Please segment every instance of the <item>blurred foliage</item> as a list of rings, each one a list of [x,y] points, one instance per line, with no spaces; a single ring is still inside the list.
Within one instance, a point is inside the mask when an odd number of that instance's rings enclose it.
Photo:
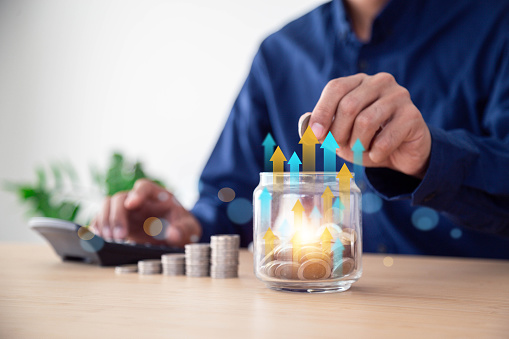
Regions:
[[[36,169],[37,178],[35,183],[19,183],[7,182],[5,186],[6,190],[16,193],[22,202],[29,206],[29,215],[57,218],[74,222],[84,202],[82,187],[79,183],[79,179],[76,172],[70,163],[51,163],[48,170],[41,167]],[[164,187],[162,182],[146,175],[140,162],[127,161],[121,153],[113,153],[108,169],[103,173],[96,169],[91,169],[92,181],[105,195],[111,196],[118,192],[132,189],[137,179],[144,178],[150,179]]]

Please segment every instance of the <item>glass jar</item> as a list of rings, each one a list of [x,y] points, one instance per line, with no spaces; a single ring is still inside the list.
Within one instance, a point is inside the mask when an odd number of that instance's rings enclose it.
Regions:
[[[280,173],[262,172],[260,176],[260,182],[253,194],[254,216],[254,270],[257,277],[271,289],[310,292],[335,292],[347,290],[362,275],[362,232],[361,207],[361,192],[352,177],[336,179],[336,172],[300,172],[297,177],[294,173]]]

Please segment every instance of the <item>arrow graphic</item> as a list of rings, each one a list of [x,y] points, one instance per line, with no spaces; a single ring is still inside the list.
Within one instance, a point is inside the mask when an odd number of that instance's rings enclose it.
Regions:
[[[296,263],[297,262],[299,261],[298,254],[299,251],[301,246],[301,241],[300,232],[301,231],[297,230],[290,241],[292,243],[293,259]]]
[[[342,272],[342,262],[343,256],[344,246],[339,239],[337,239],[332,247],[333,255],[333,261],[334,271],[336,271],[336,268],[339,266],[338,272]]]
[[[339,197],[335,199],[332,210],[333,210],[333,219],[332,219],[335,224],[339,225],[342,223],[344,206]]]
[[[328,255],[329,254],[331,253],[331,241],[333,238],[328,228],[329,227],[325,227],[324,231],[321,236],[322,249],[323,253]]]
[[[279,227],[279,234],[281,238],[289,238],[291,235],[291,227],[287,219],[284,219],[280,226]]]
[[[319,142],[310,127],[309,125],[298,144],[302,144],[303,171],[315,171],[315,145],[319,143]]]
[[[323,205],[322,210],[325,222],[327,223],[331,222],[333,218],[332,213],[333,215],[332,206],[332,200],[334,196],[329,186],[327,186],[323,194],[322,195]]]
[[[312,211],[309,216],[311,220],[313,227],[314,225],[317,229],[320,225],[320,220],[322,217],[322,216],[319,210],[315,205]]]
[[[270,227],[269,227],[263,238],[265,241],[265,255],[269,255],[274,249],[274,241],[278,239],[277,236],[275,236]]]
[[[322,148],[324,153],[324,172],[336,172],[336,150],[339,146],[333,136],[329,131],[320,148]]]
[[[280,184],[284,183],[283,182],[283,177],[282,175],[278,175],[278,173],[283,173],[284,171],[284,162],[287,160],[281,150],[279,146],[278,146],[270,159],[270,160],[273,164],[273,181],[274,189],[279,189]]]
[[[293,213],[294,211],[294,227],[296,231],[297,232],[301,230],[302,228],[302,224],[304,208],[299,199],[298,199],[293,208],[292,209]]]
[[[265,187],[261,193],[259,197],[259,199],[261,202],[261,225],[262,229],[269,228],[270,228],[271,214],[271,203],[272,197],[266,187]]]
[[[349,227],[350,223],[350,218],[349,214],[350,204],[350,181],[353,177],[345,163],[343,165],[336,178],[339,178],[339,192],[341,200],[344,206],[343,220]]]
[[[271,171],[271,167],[270,160],[273,153],[274,147],[276,144],[271,134],[272,133],[268,133],[262,144],[264,148],[264,160],[265,172],[269,172]]]
[[[359,186],[360,188],[361,186],[361,180],[363,161],[363,153],[365,149],[359,139],[358,138],[351,149],[352,149],[354,156],[353,158],[355,179]]]
[[[299,183],[299,165],[302,164],[302,163],[296,153],[297,152],[294,152],[288,162],[290,166],[290,184],[293,184],[298,185]]]

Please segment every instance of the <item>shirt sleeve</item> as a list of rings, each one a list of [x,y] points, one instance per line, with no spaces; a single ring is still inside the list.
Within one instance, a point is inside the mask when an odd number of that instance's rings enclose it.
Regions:
[[[201,175],[199,185],[199,199],[191,211],[200,222],[203,230],[201,242],[208,242],[213,234],[241,234],[241,246],[247,246],[253,239],[252,216],[252,194],[259,181],[259,174],[262,170],[264,163],[262,143],[270,128],[263,84],[266,68],[260,50],[256,55],[247,78],[234,104],[220,137]],[[218,196],[218,191],[226,187],[231,188],[235,193],[235,199],[230,202],[221,201]]]
[[[464,130],[453,130],[447,131],[429,125],[432,138],[432,145],[428,170],[422,181],[388,169],[369,168],[365,170],[370,186],[387,200],[410,200],[412,205],[426,206],[441,212],[458,224],[481,231],[505,236],[509,236],[509,48],[506,40],[505,49],[500,61],[499,72],[493,87],[492,94],[484,110],[480,112],[483,130],[487,131],[485,136],[478,136]]]

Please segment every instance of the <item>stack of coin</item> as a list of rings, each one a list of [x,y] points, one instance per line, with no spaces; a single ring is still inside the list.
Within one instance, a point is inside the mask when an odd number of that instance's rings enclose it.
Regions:
[[[239,253],[240,239],[240,235],[218,235],[214,236],[211,236],[211,278],[234,278],[238,277]]]
[[[185,275],[185,254],[171,253],[173,254],[165,254],[161,256],[162,270],[164,275],[174,276],[179,275]]]
[[[210,244],[186,244],[185,247],[185,269],[187,277],[204,277],[209,276],[210,266]]]
[[[138,261],[138,273],[142,275],[160,274],[161,272],[161,260],[154,259],[156,260],[146,260]]]
[[[129,264],[125,265],[117,266],[115,268],[115,273],[120,274],[132,273],[136,273],[138,270],[138,266],[135,264]]]

